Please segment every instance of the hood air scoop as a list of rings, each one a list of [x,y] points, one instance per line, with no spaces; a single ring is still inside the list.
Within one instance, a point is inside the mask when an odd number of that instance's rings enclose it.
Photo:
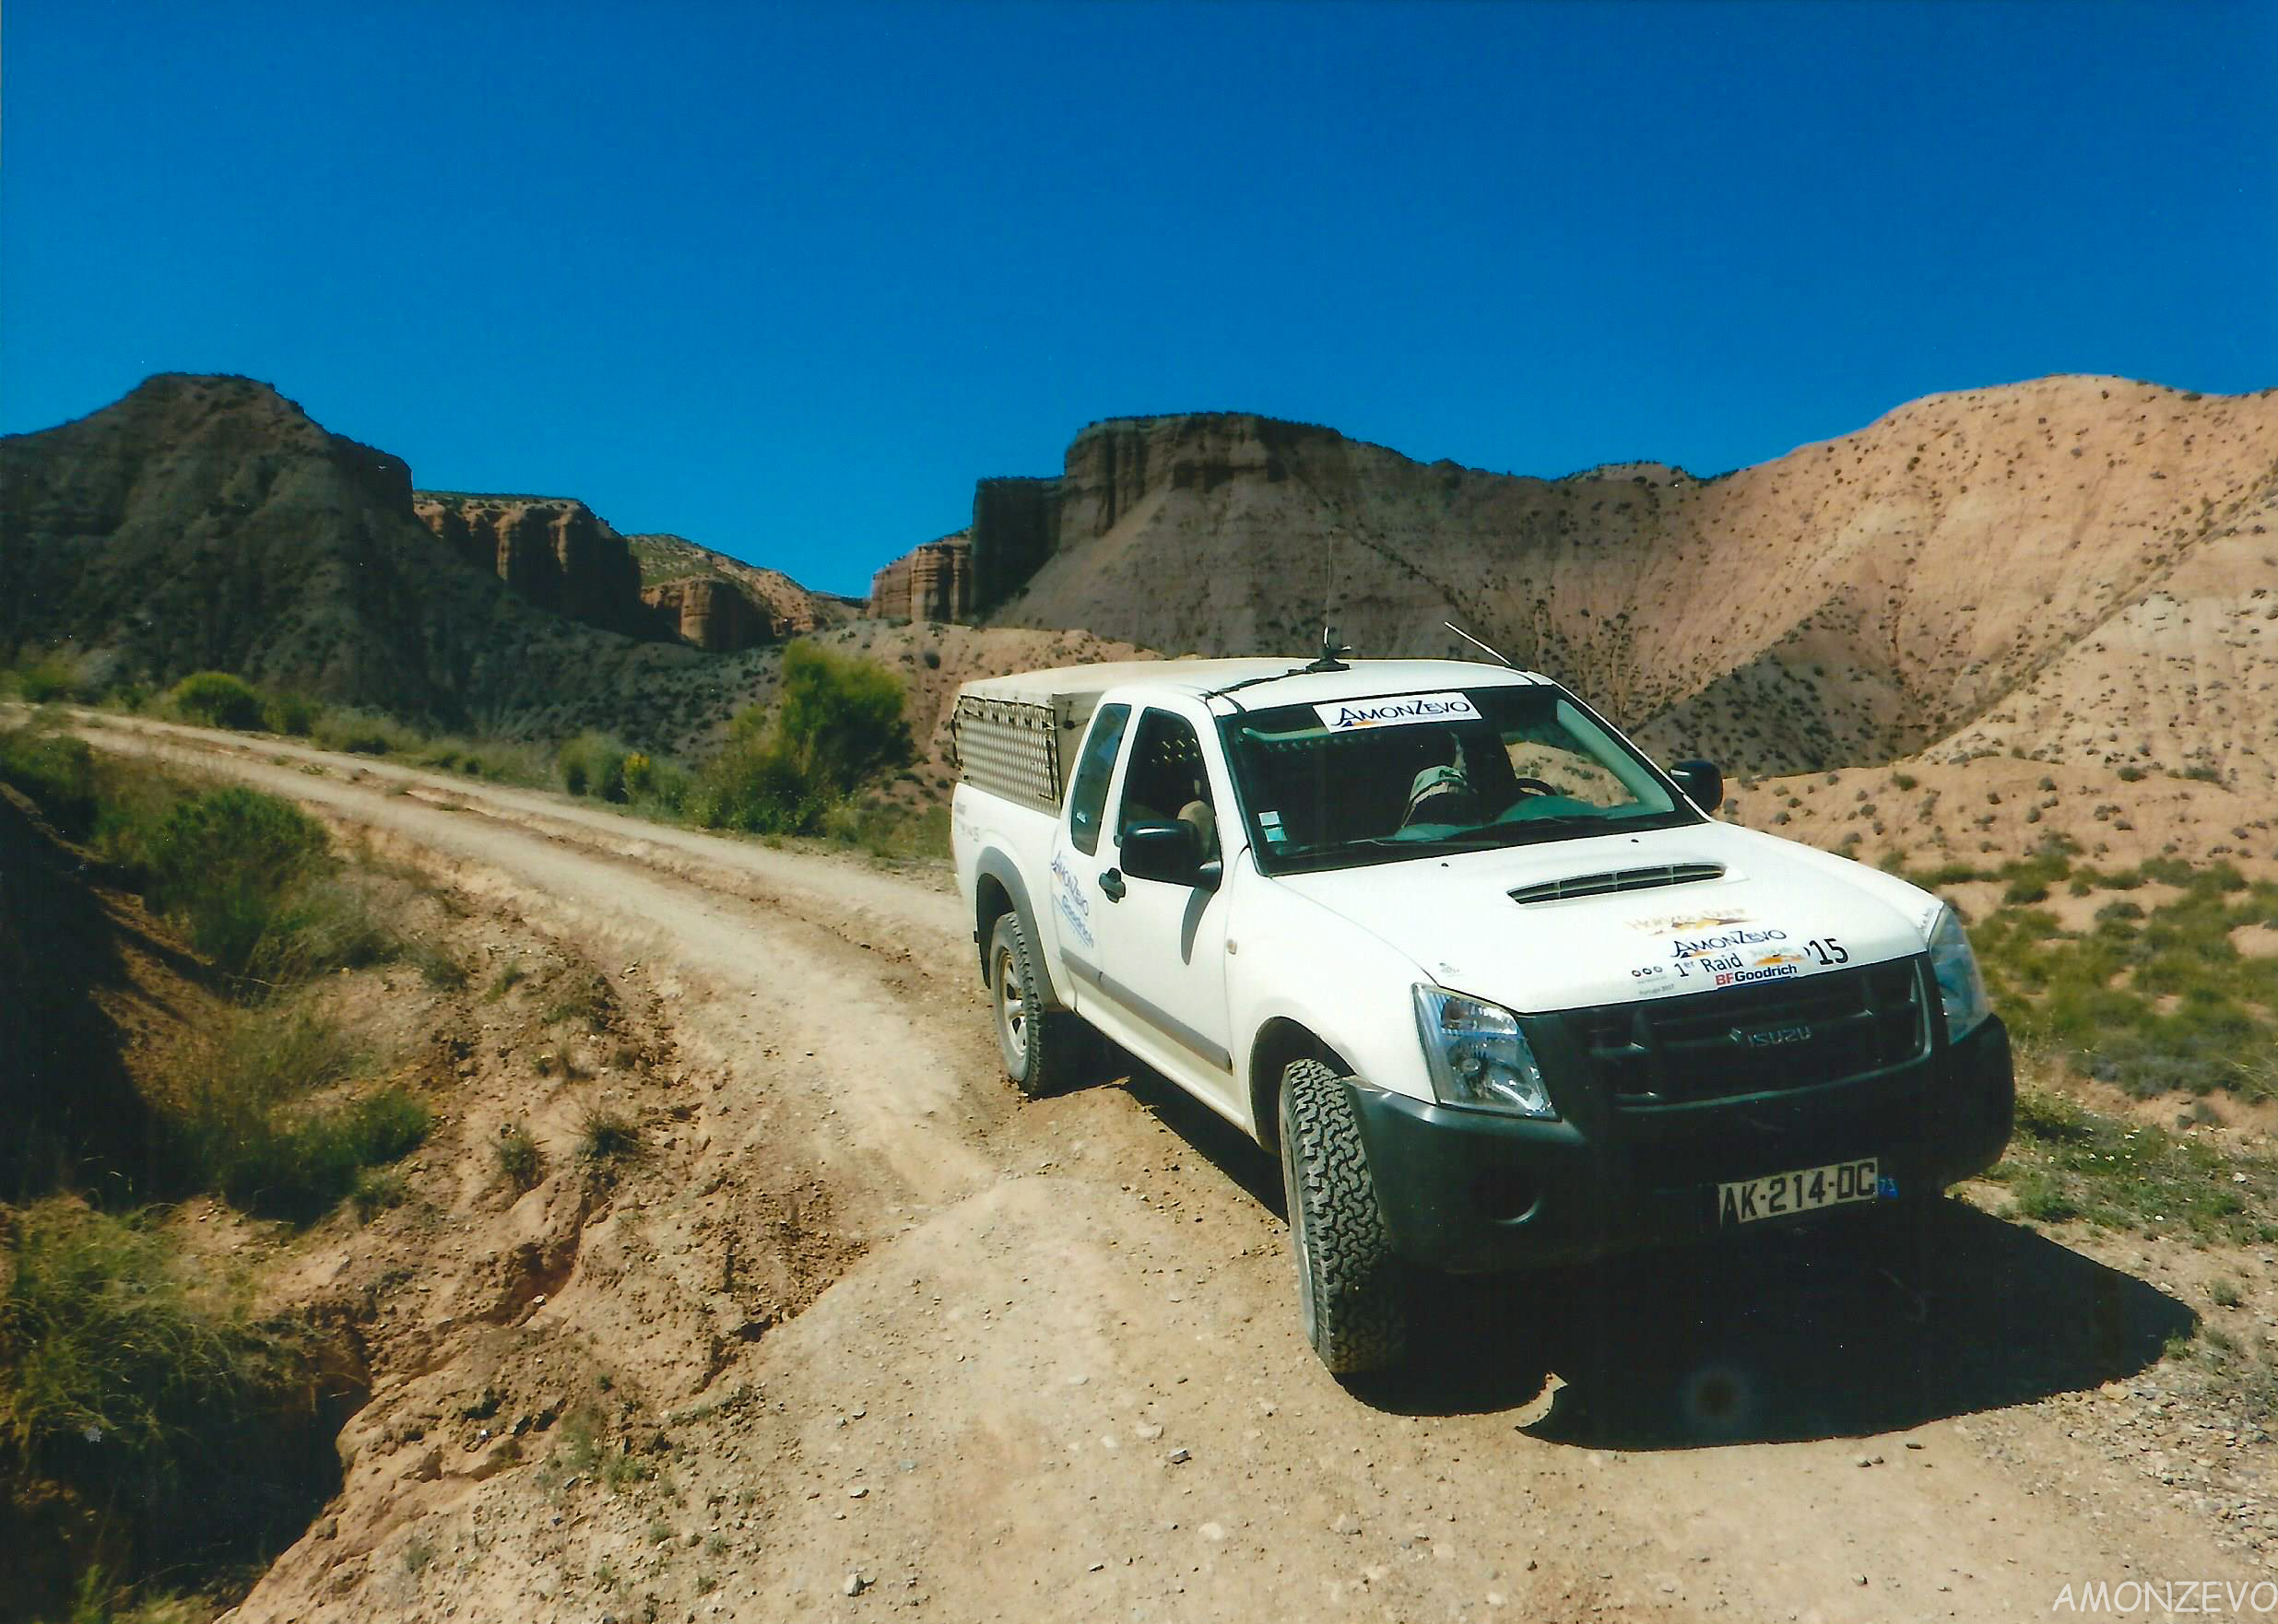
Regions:
[[[1727,871],[1722,864],[1698,861],[1569,877],[1519,888],[1508,893],[1514,901],[1525,905],[1630,891],[1665,888],[1721,878]]]

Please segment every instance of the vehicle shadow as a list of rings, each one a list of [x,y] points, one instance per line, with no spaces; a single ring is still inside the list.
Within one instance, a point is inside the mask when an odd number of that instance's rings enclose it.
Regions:
[[[1714,1245],[1642,1253],[1585,1265],[1495,1277],[1422,1277],[1412,1292],[1410,1360],[1401,1371],[1350,1382],[1353,1396],[1393,1414],[1512,1413],[1529,1436],[1595,1448],[1657,1449],[1875,1434],[2100,1385],[2153,1365],[2170,1338],[2194,1331],[2197,1314],[2161,1289],[2007,1221],[1946,1199],[1904,1223],[1883,1209]],[[1269,1211],[1282,1214],[1279,1169],[1247,1136],[1144,1067],[1133,1067],[1125,1085],[1134,1099]]]
[[[2194,1312],[2166,1292],[2022,1228],[1947,1199],[1903,1227],[1884,1212],[1712,1247],[1644,1253],[1590,1266],[1495,1278],[1432,1281],[1417,1294],[1414,1344],[1422,1353],[1409,1368],[1354,1389],[1366,1401],[1397,1413],[1457,1413],[1529,1407],[1521,1430],[1549,1442],[1636,1450],[1868,1435],[2097,1386],[2155,1363],[2168,1339],[2196,1326]]]

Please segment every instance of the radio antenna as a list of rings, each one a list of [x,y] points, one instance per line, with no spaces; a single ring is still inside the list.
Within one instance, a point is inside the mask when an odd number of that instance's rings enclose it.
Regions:
[[[1518,668],[1514,662],[1492,646],[1465,630],[1451,620],[1446,620],[1442,623],[1448,630],[1487,653],[1505,665],[1514,669]]]
[[[1351,648],[1339,644],[1335,628],[1324,625],[1320,657],[1302,668],[1304,673],[1341,672],[1350,668],[1338,656],[1353,652]]]

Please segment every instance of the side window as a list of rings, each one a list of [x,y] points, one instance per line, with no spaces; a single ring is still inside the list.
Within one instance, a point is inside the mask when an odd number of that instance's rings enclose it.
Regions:
[[[1118,704],[1101,708],[1086,737],[1070,794],[1069,808],[1071,837],[1079,850],[1088,855],[1095,853],[1099,838],[1102,814],[1115,764],[1129,716],[1129,706]]]
[[[1117,820],[1118,835],[1138,824],[1186,821],[1196,828],[1203,861],[1218,855],[1214,809],[1201,749],[1194,728],[1185,718],[1151,708],[1143,714],[1132,751]]]

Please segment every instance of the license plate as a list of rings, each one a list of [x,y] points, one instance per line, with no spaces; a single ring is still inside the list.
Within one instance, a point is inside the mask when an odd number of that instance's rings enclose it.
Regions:
[[[1832,1206],[1876,1200],[1879,1188],[1877,1159],[1864,1159],[1776,1174],[1752,1180],[1719,1184],[1719,1223],[1730,1225],[1807,1213]]]

